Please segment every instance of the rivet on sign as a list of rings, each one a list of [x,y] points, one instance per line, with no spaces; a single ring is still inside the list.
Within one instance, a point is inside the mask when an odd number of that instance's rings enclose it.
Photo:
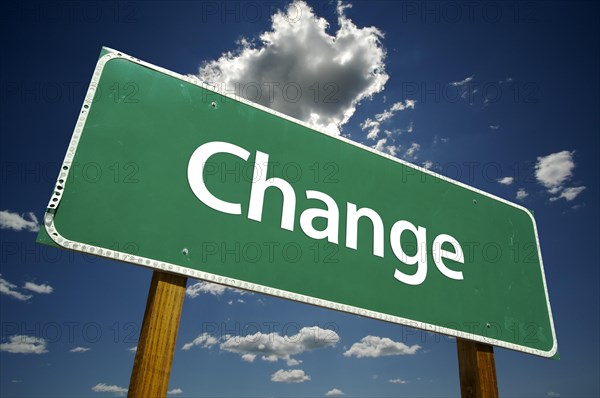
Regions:
[[[184,255],[188,255],[189,251],[187,248],[185,248],[182,250],[182,254]]]
[[[217,108],[217,103],[213,101],[212,103],[211,101],[211,107],[215,109]]]

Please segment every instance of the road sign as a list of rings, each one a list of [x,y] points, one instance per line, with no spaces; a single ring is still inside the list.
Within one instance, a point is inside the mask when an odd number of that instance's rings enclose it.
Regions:
[[[556,353],[557,346],[534,217],[525,208],[341,137],[319,131],[302,122],[237,97],[221,93],[193,77],[180,75],[110,49],[104,49],[97,65],[38,238],[40,242],[218,283],[435,332],[549,357]]]

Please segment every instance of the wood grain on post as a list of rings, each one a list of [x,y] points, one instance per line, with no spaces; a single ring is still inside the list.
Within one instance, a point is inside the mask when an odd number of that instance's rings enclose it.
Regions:
[[[498,398],[498,391],[494,355],[492,346],[463,339],[457,338],[457,345],[461,394],[462,398]]]
[[[149,291],[145,312],[128,391],[128,398],[166,397],[168,389],[171,366],[174,354],[177,335],[186,286],[187,278],[154,270]]]

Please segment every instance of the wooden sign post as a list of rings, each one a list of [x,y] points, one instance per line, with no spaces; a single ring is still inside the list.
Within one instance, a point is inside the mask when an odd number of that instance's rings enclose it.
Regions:
[[[457,337],[457,345],[461,394],[461,398],[498,398],[498,391],[493,346],[463,339]]]
[[[187,280],[185,277],[154,270],[150,287],[142,326],[128,391],[128,398],[166,397],[168,389],[171,366],[174,354],[177,335]]]

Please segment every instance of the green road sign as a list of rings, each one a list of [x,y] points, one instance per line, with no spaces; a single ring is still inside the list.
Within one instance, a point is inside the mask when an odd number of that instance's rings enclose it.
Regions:
[[[103,49],[79,117],[38,238],[40,242],[240,288],[548,357],[555,355],[557,346],[535,223],[531,213],[520,206],[338,136],[318,131],[299,121],[234,96],[221,94],[193,77],[179,75],[109,49]]]

